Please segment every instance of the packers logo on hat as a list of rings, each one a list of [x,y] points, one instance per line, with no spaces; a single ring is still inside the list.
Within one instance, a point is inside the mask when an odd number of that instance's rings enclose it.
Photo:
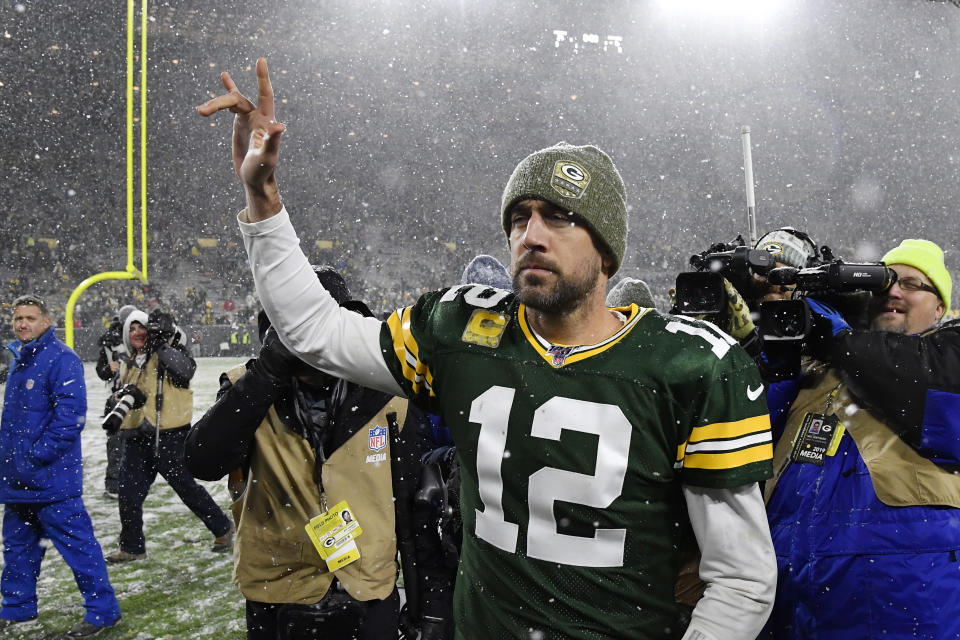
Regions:
[[[784,248],[782,244],[775,242],[766,243],[759,248],[766,251],[772,255],[776,256],[782,254],[784,250]]]
[[[564,197],[575,198],[579,198],[583,196],[591,178],[589,173],[579,164],[566,160],[560,160],[555,163],[551,185],[554,189]]]

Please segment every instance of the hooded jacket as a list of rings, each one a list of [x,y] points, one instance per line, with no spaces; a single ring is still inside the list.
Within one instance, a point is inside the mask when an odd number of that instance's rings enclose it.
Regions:
[[[0,434],[0,503],[48,503],[78,497],[82,494],[81,432],[84,427],[87,407],[83,365],[76,353],[56,337],[51,328],[36,339],[24,344],[13,342],[9,348],[19,355],[8,374]]]
[[[162,430],[188,427],[192,419],[192,391],[187,387],[195,371],[196,363],[177,338],[175,347],[163,342],[154,350],[148,348],[146,352],[147,357],[141,366],[136,363],[136,352],[130,341],[131,326],[135,321],[147,327],[148,319],[144,311],[134,310],[128,316],[123,325],[123,340],[130,357],[122,362],[119,371],[120,385],[135,384],[148,397],[144,406],[129,411],[121,425],[121,431],[129,433],[144,427],[149,429],[157,427]],[[163,402],[159,410],[157,401],[158,379],[163,368],[162,382]]]

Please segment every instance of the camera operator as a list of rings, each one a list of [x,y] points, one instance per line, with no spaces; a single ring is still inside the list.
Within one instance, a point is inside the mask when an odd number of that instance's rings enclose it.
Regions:
[[[777,267],[790,267],[801,269],[811,265],[819,255],[818,248],[808,234],[789,226],[785,226],[764,234],[757,242],[755,248],[766,251],[773,256]],[[751,291],[741,292],[750,308],[755,308],[759,302],[786,299],[791,299],[795,285],[771,285],[765,275],[753,274],[753,287]]]
[[[683,313],[682,308],[702,309],[704,304],[719,312],[694,315],[699,318],[711,321],[738,341],[756,363],[764,380],[769,383],[796,376],[799,371],[800,343],[782,342],[764,343],[755,323],[761,303],[766,302],[791,299],[796,288],[794,284],[772,284],[766,275],[774,268],[788,267],[801,270],[819,263],[821,256],[816,244],[806,233],[789,226],[784,226],[764,234],[753,248],[759,251],[748,251],[740,237],[732,244],[716,244],[705,252],[691,258],[691,262],[701,271],[717,271],[723,278],[719,297],[700,290],[685,292],[680,289],[680,275],[677,280],[677,289],[670,291],[674,301],[673,313]],[[726,261],[714,260],[716,256],[728,256],[741,251],[741,257]],[[760,251],[760,256],[746,256]],[[777,388],[767,392],[776,395]]]
[[[222,375],[218,401],[191,430],[184,449],[188,468],[200,479],[215,480],[229,474],[237,532],[234,579],[246,601],[247,640],[298,640],[319,637],[384,640],[396,638],[400,621],[396,555],[400,548],[407,602],[421,602],[419,619],[411,621],[421,630],[421,638],[442,638],[444,618],[434,615],[430,603],[439,603],[428,576],[411,580],[413,567],[424,568],[437,549],[422,548],[420,536],[413,537],[411,511],[425,437],[429,430],[426,417],[407,400],[336,378],[308,366],[285,348],[262,311],[260,315],[262,347],[257,358]],[[342,548],[352,546],[357,555],[344,564],[321,554],[324,538],[312,539],[304,528],[308,523],[325,518],[345,529],[358,523],[363,532]],[[343,278],[331,267],[314,268],[319,281],[340,305],[362,315],[373,316],[362,302],[352,301]],[[406,464],[400,463],[401,451],[408,452]],[[394,439],[388,429],[403,435]]]
[[[777,554],[779,574],[775,609],[761,637],[781,639],[819,638],[823,640],[921,637],[935,639],[960,638],[960,564],[957,557],[960,541],[960,411],[960,323],[940,323],[950,304],[952,283],[939,246],[926,240],[906,239],[882,258],[899,276],[885,294],[873,294],[870,329],[853,329],[839,312],[812,298],[806,299],[814,320],[807,342],[814,358],[793,386],[793,400],[785,403],[785,419],[775,426],[774,478],[765,485],[769,522]]]
[[[187,506],[199,517],[215,537],[213,551],[221,552],[231,549],[233,524],[202,486],[198,484],[183,465],[183,446],[192,419],[193,403],[189,384],[197,365],[185,348],[181,330],[175,325],[170,314],[156,310],[148,317],[142,310],[132,310],[123,325],[123,339],[130,358],[121,362],[119,369],[120,382],[124,385],[114,396],[118,406],[104,422],[120,420],[119,431],[124,444],[120,468],[119,505],[121,524],[119,550],[107,556],[107,562],[118,563],[141,559],[146,556],[141,507],[157,474],[161,474]]]
[[[95,370],[99,378],[105,381],[110,394],[107,399],[102,416],[106,417],[114,407],[113,395],[122,387],[119,372],[120,362],[128,356],[123,339],[123,326],[126,319],[135,308],[133,305],[124,305],[113,318],[109,327],[97,340],[100,348]],[[119,471],[121,456],[121,442],[118,429],[108,430],[106,444],[107,462],[105,476],[105,496],[112,499],[118,499]]]

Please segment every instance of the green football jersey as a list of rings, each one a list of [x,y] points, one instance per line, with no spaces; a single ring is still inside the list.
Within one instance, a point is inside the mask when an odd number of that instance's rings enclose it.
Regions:
[[[396,311],[384,326],[380,341],[389,368],[408,395],[427,410],[440,416],[454,438],[460,463],[463,540],[460,571],[455,588],[455,617],[458,638],[671,638],[677,629],[674,587],[682,553],[694,545],[681,484],[727,489],[770,478],[772,450],[763,386],[755,365],[734,340],[712,325],[633,306],[621,310],[628,319],[620,331],[597,345],[553,346],[535,333],[526,321],[525,309],[510,292],[477,285],[467,285],[425,295],[413,306]]]

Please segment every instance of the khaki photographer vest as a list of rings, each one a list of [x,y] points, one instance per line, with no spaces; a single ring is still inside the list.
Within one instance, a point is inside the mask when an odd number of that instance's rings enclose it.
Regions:
[[[836,414],[854,441],[868,469],[873,487],[879,499],[888,506],[940,505],[960,508],[960,476],[938,466],[918,453],[884,424],[868,409],[851,400],[846,387],[834,370],[819,364],[805,372],[801,390],[788,413],[786,427],[774,450],[774,478],[766,483],[764,492],[765,502],[769,502],[778,480],[788,465],[793,443],[807,413],[824,413],[828,398],[835,388],[839,390],[831,405],[831,412]],[[847,416],[846,409],[855,405],[856,411]]]
[[[272,406],[256,431],[244,491],[230,507],[237,527],[233,579],[246,598],[265,603],[315,603],[325,595],[334,578],[303,529],[308,521],[322,512],[319,489],[313,478],[315,454],[308,442],[285,426]],[[360,552],[360,559],[336,571],[336,576],[351,597],[363,601],[387,598],[395,588],[398,572],[389,436],[385,448],[374,453],[369,447],[369,428],[387,427],[386,414],[395,412],[402,429],[406,417],[407,401],[395,396],[353,436],[329,456],[321,470],[328,508],[346,499],[364,532],[355,540]],[[242,365],[227,372],[228,379],[235,383],[246,371]]]
[[[165,430],[191,425],[193,410],[193,393],[191,389],[176,387],[166,375],[163,380],[163,405],[158,419],[156,405],[158,355],[152,352],[142,368],[126,361],[122,362],[119,370],[121,386],[133,383],[148,397],[144,407],[129,412],[121,424],[121,430],[138,429],[146,419],[153,427]]]

